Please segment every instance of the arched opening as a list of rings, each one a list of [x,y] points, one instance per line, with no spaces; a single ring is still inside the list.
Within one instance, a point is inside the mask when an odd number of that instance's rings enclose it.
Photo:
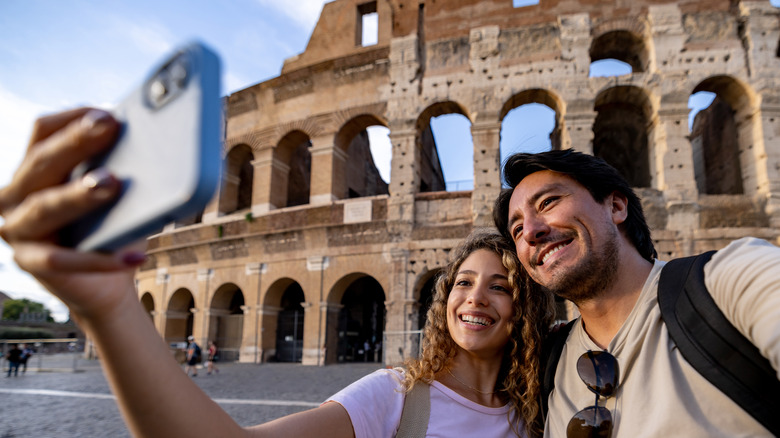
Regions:
[[[303,350],[304,318],[304,309],[302,305],[305,301],[305,297],[301,287],[296,281],[288,286],[281,297],[280,309],[278,316],[276,330],[276,360],[280,362],[301,362]]]
[[[591,60],[591,77],[594,72],[593,63],[604,60],[611,60],[627,64],[631,70],[627,73],[636,72],[643,72],[647,71],[649,60],[649,51],[643,39],[638,35],[632,32],[625,30],[615,30],[604,33],[593,40],[589,52]],[[604,66],[596,65],[596,72],[600,71]],[[623,67],[620,74],[625,74],[625,68]]]
[[[188,336],[193,335],[193,324],[194,318],[191,309],[195,308],[194,298],[191,292],[184,287],[175,291],[172,295],[169,301],[165,317],[166,321],[164,337],[166,343],[170,344],[186,342]]]
[[[472,190],[474,182],[473,143],[471,135],[471,122],[462,107],[454,102],[440,102],[432,105],[422,112],[417,122],[417,150],[419,154],[419,192],[455,191]]]
[[[561,148],[562,118],[562,103],[558,97],[546,90],[540,89],[529,89],[521,92],[513,96],[504,104],[500,114],[501,125],[500,142],[500,155],[502,164],[510,155],[521,152],[539,152]]]
[[[254,156],[250,147],[242,144],[232,148],[225,159],[225,167],[219,201],[219,211],[223,214],[227,214],[246,209],[251,208],[252,202],[252,194],[254,174],[254,168],[252,164]]]
[[[733,78],[725,76],[714,76],[703,81],[695,87],[689,101],[698,106],[704,106],[710,98],[712,103],[697,112],[691,125],[690,135],[694,166],[694,172],[698,190],[702,194],[742,194],[758,186],[750,169],[756,163],[752,153],[748,153],[754,146],[754,122],[757,118],[752,113],[753,106],[749,90]]]
[[[153,316],[153,312],[155,311],[154,297],[148,291],[141,296],[141,302],[144,308],[149,315],[150,319],[154,320]]]
[[[338,362],[382,362],[382,342],[384,333],[385,317],[385,295],[381,286],[374,278],[367,276],[361,276],[350,283],[346,288],[341,300],[341,309],[339,310],[337,330],[338,334],[337,357]]]
[[[632,86],[618,86],[600,92],[595,101],[595,109],[598,113],[593,126],[594,137],[593,144],[593,154],[605,160],[619,171],[633,187],[651,187],[650,162],[650,147],[649,143],[650,133],[653,128],[651,121],[653,112],[649,99],[643,90]]]
[[[311,177],[311,153],[310,149],[312,145],[308,135],[301,131],[293,131],[284,136],[277,146],[274,154],[273,177],[270,182],[272,186],[270,196],[272,205],[278,208],[309,204]]]
[[[235,284],[227,283],[218,288],[212,299],[208,317],[208,339],[215,342],[220,352],[220,360],[231,361],[238,361],[243,337],[243,324],[244,316],[242,307],[245,302],[243,292]]]
[[[378,153],[384,167],[389,173],[390,153],[389,131],[379,119],[372,115],[361,115],[350,120],[343,125],[335,137],[335,145],[346,154],[342,165],[338,156],[334,157],[337,164],[334,169],[344,168],[342,174],[344,178],[343,185],[338,185],[334,189],[336,197],[340,199],[355,198],[389,194],[388,189],[389,174],[386,180],[381,176],[375,157]]]

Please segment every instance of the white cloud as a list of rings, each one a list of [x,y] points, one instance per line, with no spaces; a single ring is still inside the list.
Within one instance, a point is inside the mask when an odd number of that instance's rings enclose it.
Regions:
[[[296,1],[280,0],[257,0],[261,6],[273,9],[281,13],[291,19],[305,29],[309,30],[313,28],[318,19],[324,3],[328,3],[331,1],[315,0],[300,0]]]
[[[24,156],[34,120],[42,114],[50,112],[50,108],[30,101],[16,95],[0,86],[0,130],[3,134],[4,145],[0,150],[0,186],[5,186],[10,182],[13,174]],[[13,298],[26,298],[42,303],[53,312],[53,317],[58,321],[65,321],[68,317],[68,311],[64,304],[46,290],[28,274],[20,270],[13,261],[12,250],[0,239],[0,290],[6,293]]]

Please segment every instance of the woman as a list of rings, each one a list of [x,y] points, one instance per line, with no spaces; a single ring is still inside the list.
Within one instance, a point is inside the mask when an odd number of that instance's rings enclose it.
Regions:
[[[403,391],[425,382],[431,384],[431,426],[451,424],[456,418],[437,418],[439,396],[434,391],[449,392],[446,396],[478,413],[498,409],[505,418],[504,435],[523,435],[526,426],[532,436],[540,431],[538,400],[538,356],[541,336],[549,318],[549,301],[543,293],[530,299],[532,291],[521,278],[514,250],[496,236],[476,237],[467,243],[440,282],[429,315],[423,358],[410,364],[406,373],[384,371],[355,383],[319,407],[244,430],[183,373],[169,353],[137,297],[133,281],[134,269],[144,261],[144,252],[134,248],[112,254],[82,253],[57,245],[57,231],[80,216],[112,201],[119,194],[119,180],[103,171],[91,172],[81,179],[65,183],[75,165],[111,147],[120,127],[108,113],[86,108],[40,118],[34,128],[28,152],[9,186],[0,190],[0,213],[5,219],[0,236],[13,247],[18,265],[31,273],[69,307],[71,315],[101,350],[102,364],[130,430],[136,436],[314,436],[352,437],[364,430],[361,418],[398,424],[393,416],[403,403]],[[392,383],[382,387],[400,395],[384,413],[355,407],[353,394],[363,394],[353,386],[378,378]],[[155,373],[138,373],[151,366]]]
[[[211,375],[214,372],[218,373],[219,369],[216,367],[215,363],[217,359],[217,349],[216,344],[212,341],[208,341],[207,360],[207,375]]]

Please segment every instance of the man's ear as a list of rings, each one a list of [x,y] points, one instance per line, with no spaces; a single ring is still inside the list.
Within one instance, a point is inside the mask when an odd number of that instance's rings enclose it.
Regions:
[[[619,225],[623,223],[627,219],[628,213],[628,200],[624,193],[618,191],[614,191],[607,199],[611,208],[611,212],[613,223]]]

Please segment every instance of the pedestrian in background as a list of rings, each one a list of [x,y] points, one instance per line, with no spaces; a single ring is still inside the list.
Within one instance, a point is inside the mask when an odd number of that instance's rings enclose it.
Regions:
[[[8,360],[9,364],[8,372],[7,373],[7,377],[11,377],[12,372],[15,377],[18,376],[19,367],[21,360],[22,350],[18,348],[18,344],[11,344],[10,349],[6,355],[6,359]]]
[[[20,364],[22,368],[22,374],[26,374],[28,360],[32,356],[34,351],[30,345],[31,344],[24,344],[24,348],[22,350]]]
[[[215,363],[218,359],[218,350],[216,345],[214,341],[208,341],[207,360],[207,375],[211,375],[213,371],[214,372],[218,373],[219,369],[216,367]]]
[[[201,355],[202,355],[200,346],[196,343],[194,338],[191,334],[188,338],[188,343],[186,357],[187,361],[185,371],[189,376],[192,371],[192,377],[197,377],[197,366],[201,360]]]

